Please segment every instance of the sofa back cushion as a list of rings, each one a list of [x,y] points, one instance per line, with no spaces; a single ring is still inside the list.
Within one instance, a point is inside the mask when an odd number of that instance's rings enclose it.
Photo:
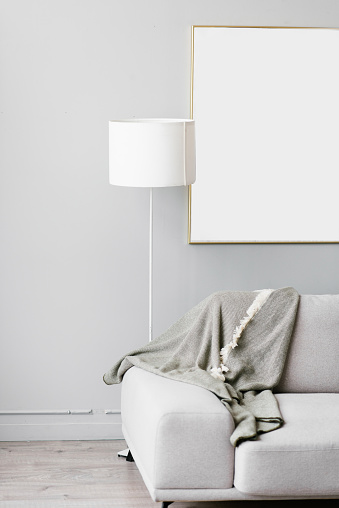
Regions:
[[[301,393],[331,392],[339,393],[339,295],[301,295],[296,320],[287,358],[282,376],[278,385],[274,391],[278,393]]]

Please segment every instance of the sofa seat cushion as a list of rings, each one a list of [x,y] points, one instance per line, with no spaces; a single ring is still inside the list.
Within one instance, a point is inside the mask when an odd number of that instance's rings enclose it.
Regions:
[[[241,492],[252,495],[285,496],[339,495],[339,394],[320,393],[314,394],[276,394],[285,423],[280,429],[262,435],[255,441],[244,442],[236,449],[235,458],[235,487]]]

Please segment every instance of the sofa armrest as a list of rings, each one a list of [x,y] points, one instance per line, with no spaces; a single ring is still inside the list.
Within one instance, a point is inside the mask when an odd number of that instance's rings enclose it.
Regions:
[[[233,419],[227,409],[213,393],[203,388],[162,377],[132,366],[126,373],[122,385],[122,413],[123,431],[128,445],[147,486],[159,489],[231,488],[233,483],[234,469],[234,449],[229,439],[234,429]]]

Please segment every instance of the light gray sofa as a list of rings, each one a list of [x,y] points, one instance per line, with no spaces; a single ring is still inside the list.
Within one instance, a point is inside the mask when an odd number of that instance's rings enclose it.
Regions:
[[[234,427],[230,413],[214,394],[202,388],[162,377],[134,367],[126,372],[122,385],[122,411],[123,433],[135,461],[153,500],[163,502],[163,508],[174,501],[255,500],[322,498],[339,498],[339,295],[302,295],[300,301],[297,316],[283,375],[275,392],[285,424],[279,429],[262,435],[256,440],[243,442],[235,449],[229,439]]]

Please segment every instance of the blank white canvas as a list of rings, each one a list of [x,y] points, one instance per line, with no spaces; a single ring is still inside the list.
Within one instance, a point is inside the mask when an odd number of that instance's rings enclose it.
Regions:
[[[339,203],[337,185],[339,171],[339,31],[330,29],[313,29],[194,27],[193,98],[193,117],[196,121],[197,179],[191,190],[191,242],[237,242],[339,242]]]

